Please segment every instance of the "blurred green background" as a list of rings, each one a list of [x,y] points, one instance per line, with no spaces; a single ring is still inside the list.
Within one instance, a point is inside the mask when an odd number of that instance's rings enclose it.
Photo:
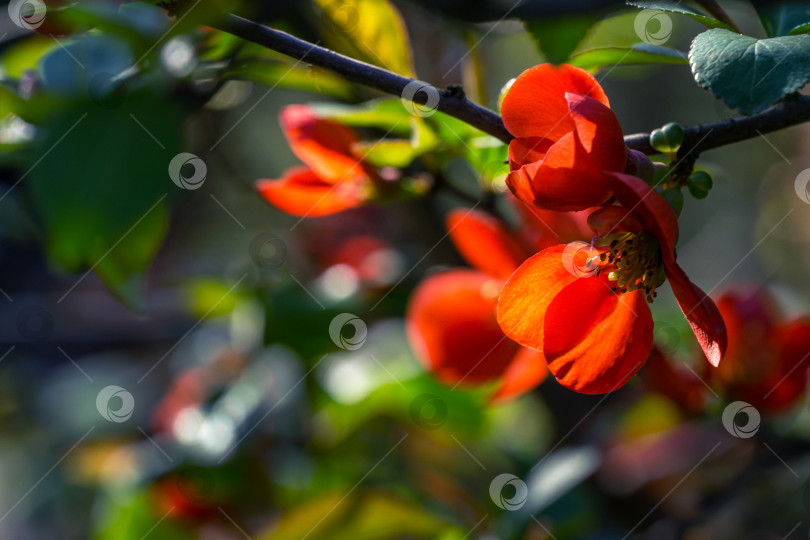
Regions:
[[[403,333],[403,314],[411,290],[429,271],[464,264],[444,235],[443,214],[466,201],[448,190],[322,218],[301,220],[272,209],[253,191],[256,178],[277,178],[296,162],[278,126],[278,112],[287,104],[317,102],[359,103],[380,95],[202,25],[229,11],[363,58],[339,33],[347,22],[326,2],[205,2],[178,23],[153,4],[89,2],[47,32],[32,32],[0,16],[0,184],[0,536],[17,539],[442,539],[806,538],[808,528],[807,449],[810,421],[805,398],[778,418],[766,418],[757,439],[737,439],[726,433],[719,418],[725,402],[710,395],[706,412],[688,413],[638,378],[610,396],[580,396],[548,380],[539,389],[507,405],[488,406],[485,390],[451,389],[435,381],[413,356]],[[794,195],[794,178],[809,165],[807,127],[801,126],[705,153],[697,164],[712,173],[716,186],[704,202],[687,198],[681,220],[680,263],[705,290],[768,286],[788,314],[806,313],[810,296],[810,207]],[[519,20],[467,22],[464,13],[435,12],[425,3],[393,1],[408,30],[417,77],[441,87],[463,83],[469,96],[494,110],[502,84],[545,59]],[[687,64],[607,66],[597,72],[626,133],[651,130],[671,121],[687,125],[724,120],[735,113],[695,84]],[[602,18],[577,49],[638,44],[634,23],[638,9],[593,12]],[[695,354],[689,330],[667,288],[653,307],[658,337],[679,355]],[[448,183],[478,197],[481,177],[455,140],[435,152]],[[167,174],[170,160],[181,151],[200,156],[207,173],[200,189],[180,189]],[[329,336],[330,321],[343,312],[357,315],[368,328],[367,340],[357,350],[345,350]],[[702,25],[674,13],[666,46],[685,51]],[[526,504],[510,512],[513,484],[492,496],[492,482],[505,473],[528,485]],[[762,34],[751,5],[731,2],[726,9],[745,30]],[[364,274],[348,253],[347,240],[374,239]],[[370,32],[391,22],[381,17],[358,22]],[[405,171],[418,176],[427,168],[417,162]]]

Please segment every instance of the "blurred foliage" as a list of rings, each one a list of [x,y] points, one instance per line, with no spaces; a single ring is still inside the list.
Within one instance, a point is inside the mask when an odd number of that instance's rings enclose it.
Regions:
[[[209,26],[231,11],[407,76],[444,84],[459,81],[472,61],[480,63],[481,96],[538,61],[569,62],[606,77],[612,105],[627,124],[650,130],[667,122],[716,121],[720,99],[744,113],[756,112],[805,84],[807,6],[781,3],[728,10],[737,20],[761,22],[766,39],[737,35],[694,2],[629,2],[671,18],[673,35],[635,26],[640,10],[604,2],[589,12],[543,14],[551,2],[517,6],[523,25],[497,19],[507,11],[497,2],[434,4],[371,0],[316,0],[304,2],[199,1],[174,18],[154,2],[48,2],[44,26],[33,31],[8,21],[0,38],[0,258],[0,345],[0,532],[7,538],[180,539],[418,539],[806,538],[807,488],[810,418],[804,396],[780,415],[766,416],[755,439],[734,438],[722,425],[725,398],[698,380],[699,410],[683,404],[677,376],[666,371],[664,387],[653,385],[649,367],[625,388],[607,396],[574,395],[552,381],[511,403],[492,405],[487,387],[443,385],[423,369],[406,342],[403,317],[410,292],[423,275],[461,263],[446,240],[443,218],[447,209],[472,204],[517,220],[502,198],[508,147],[492,137],[444,113],[418,115],[401,101],[349,83],[335,74],[252,44]],[[679,185],[661,191],[683,215],[680,256],[708,285],[739,277],[768,281],[792,313],[807,312],[808,207],[794,196],[795,165],[785,165],[766,140],[714,153],[686,183],[689,200]],[[294,161],[277,126],[279,109],[290,102],[311,102],[315,113],[350,127],[361,136],[354,148],[392,188],[380,205],[306,221],[281,215],[258,199],[251,185],[256,178],[277,177]],[[673,365],[691,369],[697,356],[688,327],[670,297],[655,303],[656,341]],[[168,168],[181,151],[200,155],[208,173],[200,190],[182,189]],[[126,421],[106,420],[96,398],[106,385],[117,385],[134,395],[135,409]],[[329,334],[335,316],[359,313],[369,333],[356,350]],[[528,496],[514,512],[505,505],[518,492],[491,493],[493,479],[506,472],[527,485]],[[790,138],[773,137],[788,158],[807,167]],[[677,156],[660,156],[657,180],[667,183]],[[693,75],[712,95],[698,90],[684,65],[691,40]],[[791,227],[773,232],[789,208]],[[770,78],[760,86],[749,74],[766,72]],[[805,144],[806,133],[796,130],[789,135]]]

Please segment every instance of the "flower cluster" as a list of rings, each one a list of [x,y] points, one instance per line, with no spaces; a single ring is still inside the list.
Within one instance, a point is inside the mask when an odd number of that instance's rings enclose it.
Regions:
[[[618,389],[634,376],[649,358],[653,345],[653,322],[649,306],[663,282],[667,280],[708,361],[716,367],[725,353],[727,339],[724,321],[714,302],[692,283],[677,262],[675,247],[679,225],[674,211],[646,180],[628,173],[640,170],[632,159],[630,164],[620,125],[601,86],[587,71],[571,66],[556,67],[546,64],[529,69],[517,78],[504,98],[502,108],[504,124],[515,137],[509,146],[509,172],[506,183],[516,198],[536,212],[584,212],[590,229],[575,243],[561,237],[521,263],[513,259],[495,277],[505,280],[498,296],[496,315],[502,333],[518,345],[535,351],[531,361],[544,364],[562,385],[582,393],[605,393]],[[504,384],[527,390],[542,378],[535,375],[516,385],[508,369],[514,364],[493,353],[475,362],[479,355],[456,349],[459,358],[445,351],[442,355],[423,343],[442,341],[435,336],[426,340],[426,325],[418,322],[428,295],[425,290],[440,279],[452,282],[446,276],[430,278],[416,293],[410,319],[417,348],[442,377],[465,378],[469,381],[504,375]],[[431,332],[442,334],[442,322],[471,313],[466,304],[444,305],[442,315],[432,322]],[[488,234],[477,234],[478,257],[497,259]],[[434,289],[429,296],[433,303],[442,301]],[[535,374],[541,369],[523,367],[524,372]],[[470,249],[462,249],[469,261]],[[454,340],[469,343],[457,335]]]

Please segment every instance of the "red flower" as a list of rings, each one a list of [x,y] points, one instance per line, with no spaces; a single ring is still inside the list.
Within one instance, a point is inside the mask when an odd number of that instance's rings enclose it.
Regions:
[[[510,172],[506,181],[513,193],[524,202],[542,208],[561,211],[582,210],[605,203],[612,196],[609,183],[602,171],[625,172],[627,153],[621,128],[604,92],[596,80],[587,71],[568,65],[557,66],[542,64],[526,71],[517,78],[505,96],[502,106],[503,121],[509,132],[516,137],[509,145]]]
[[[281,210],[292,215],[314,217],[328,215],[365,204],[375,193],[376,172],[357,155],[355,150],[358,140],[353,131],[338,122],[317,117],[312,109],[304,105],[290,105],[282,111],[280,122],[291,148],[298,158],[307,166],[288,169],[280,180],[258,180],[256,186],[261,195],[269,202]]]
[[[510,278],[502,290],[498,307],[498,319],[503,332],[520,344],[543,352],[552,373],[564,386],[583,393],[606,393],[620,388],[641,368],[651,352],[653,340],[653,323],[648,304],[655,296],[655,290],[666,277],[706,356],[713,365],[718,365],[726,347],[726,334],[721,315],[712,301],[691,282],[676,262],[675,245],[678,232],[677,218],[668,203],[641,179],[621,173],[609,173],[604,176],[622,207],[612,206],[594,211],[589,218],[592,228],[602,239],[591,246],[579,243],[551,247],[528,259]]]
[[[745,401],[766,412],[776,413],[783,410],[796,401],[804,392],[807,382],[807,370],[810,365],[810,320],[804,318],[786,321],[768,294],[761,290],[755,293],[727,292],[719,298],[717,304],[727,324],[729,339],[728,350],[722,366],[708,374],[709,382],[723,391],[727,397]]]
[[[501,380],[492,398],[501,401],[529,391],[545,379],[547,371],[542,353],[520,346],[503,334],[496,319],[497,298],[503,283],[538,244],[546,244],[557,235],[584,230],[584,215],[533,210],[527,213],[523,233],[524,241],[520,242],[497,220],[479,212],[458,210],[450,213],[447,224],[450,236],[459,251],[475,269],[451,269],[429,276],[414,290],[406,315],[408,337],[417,355],[436,376],[445,383],[472,385]]]

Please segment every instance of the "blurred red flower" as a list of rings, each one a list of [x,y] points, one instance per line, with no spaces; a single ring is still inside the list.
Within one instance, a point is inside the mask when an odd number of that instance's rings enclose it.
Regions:
[[[729,342],[726,357],[721,367],[708,373],[708,378],[713,387],[721,389],[727,398],[745,401],[765,412],[773,413],[780,412],[795,402],[803,393],[807,384],[807,371],[810,354],[810,319],[804,318],[786,321],[768,293],[761,290],[752,294],[739,291],[728,291],[716,301],[728,328]]]
[[[514,235],[497,219],[476,211],[456,210],[450,213],[447,222],[450,237],[461,254],[476,269],[450,269],[427,277],[413,292],[406,314],[406,331],[417,356],[444,383],[473,385],[501,380],[492,398],[497,401],[509,399],[530,390],[542,382],[548,374],[542,352],[522,347],[504,335],[496,321],[496,307],[499,292],[504,282],[528,255],[539,247],[587,235],[586,213],[566,213],[529,209],[523,215],[524,222],[519,236]]]
[[[726,348],[726,330],[717,307],[686,275],[676,262],[675,245],[678,232],[677,217],[667,202],[642,180],[622,173],[608,173],[604,176],[621,206],[611,206],[595,210],[589,217],[589,223],[600,239],[591,244],[575,243],[550,247],[530,258],[511,276],[502,290],[498,306],[498,321],[503,331],[521,345],[543,351],[551,372],[564,386],[583,393],[604,393],[618,389],[634,376],[648,358],[653,345],[653,322],[648,304],[655,296],[655,289],[667,279],[706,356],[713,365],[718,365]]]
[[[257,191],[270,203],[286,213],[298,216],[317,217],[331,214],[362,205],[369,201],[375,194],[374,180],[377,176],[376,171],[362,160],[356,152],[357,136],[351,129],[335,121],[318,117],[312,109],[305,105],[291,105],[283,109],[280,119],[281,126],[293,152],[307,166],[295,167],[287,170],[281,178],[276,180],[261,179],[256,182]]]
[[[503,100],[502,111],[504,125],[515,138],[509,145],[510,172],[506,181],[513,193],[522,200],[539,208],[561,211],[576,211],[603,204],[611,197],[609,182],[603,175],[604,171],[625,172],[627,153],[621,128],[604,92],[593,76],[583,69],[568,65],[557,66],[542,64],[525,71],[516,79]]]

